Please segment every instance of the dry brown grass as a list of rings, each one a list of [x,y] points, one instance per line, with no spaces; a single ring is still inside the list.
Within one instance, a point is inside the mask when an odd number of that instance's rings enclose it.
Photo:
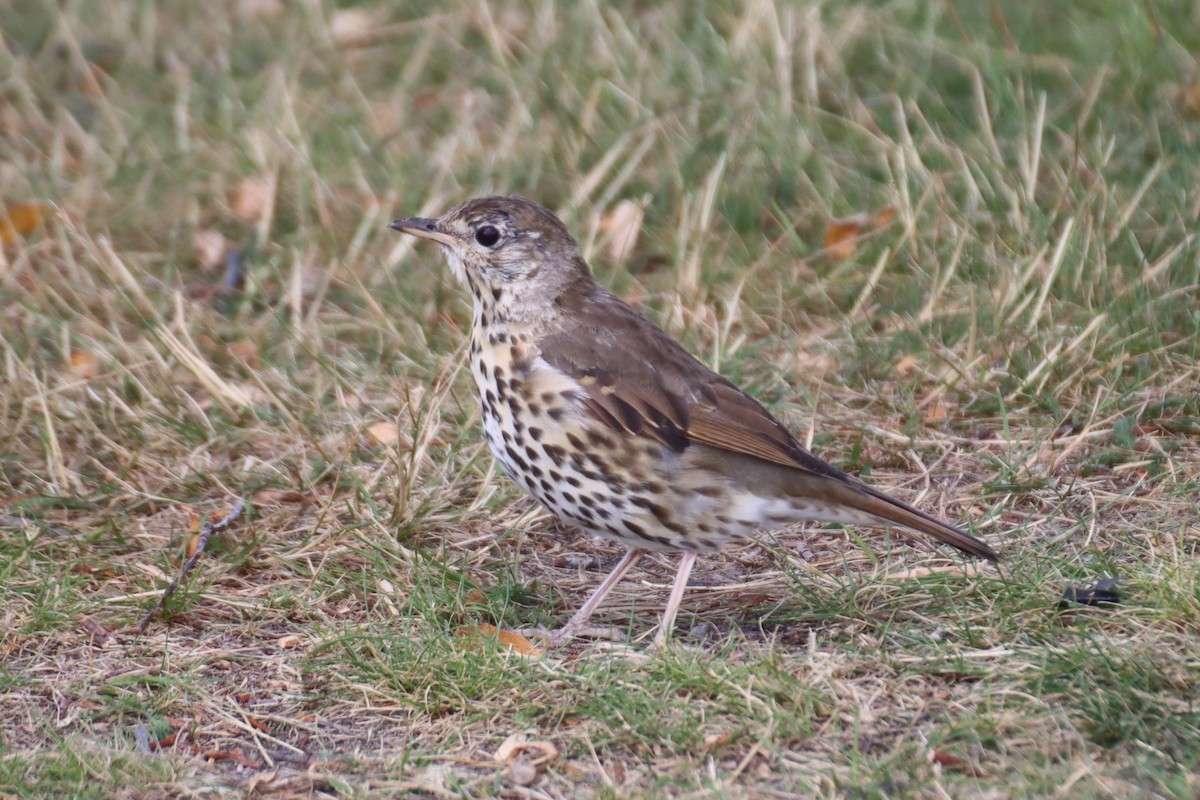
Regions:
[[[51,4],[4,4],[0,185],[10,220],[0,233],[0,796],[271,796],[1192,797],[1200,787],[1200,567],[1199,197],[1189,11],[1112,3],[1105,11],[1040,9],[976,17],[960,4],[644,8],[458,3],[425,9],[242,2],[208,10],[189,4]],[[558,529],[496,470],[477,431],[477,405],[460,371],[466,305],[434,256],[385,230],[391,216],[434,212],[483,191],[522,191],[562,211],[603,279],[760,397],[827,458],[976,531],[1006,555],[1001,566],[974,566],[872,530],[812,529],[733,548],[698,565],[673,650],[656,654],[645,642],[673,575],[673,558],[650,558],[615,593],[603,616],[630,636],[521,656],[478,632],[555,624],[588,594],[620,550]],[[131,629],[176,573],[199,524],[245,498],[246,520],[216,537],[189,580],[140,639]],[[1120,607],[1059,609],[1063,588],[1124,575]],[[831,218],[876,219],[848,246],[824,235]],[[221,288],[230,253],[240,257],[245,286]],[[513,749],[514,736],[554,747]]]

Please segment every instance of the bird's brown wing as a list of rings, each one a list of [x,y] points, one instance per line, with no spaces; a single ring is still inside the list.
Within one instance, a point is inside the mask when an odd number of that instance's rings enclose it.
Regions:
[[[539,344],[543,360],[580,382],[586,394],[582,401],[594,417],[613,428],[651,436],[680,452],[692,441],[777,464],[815,479],[832,498],[886,520],[925,532],[977,556],[994,559],[998,556],[985,544],[947,524],[881,492],[840,471],[808,452],[761,404],[697,360],[667,334],[621,300],[598,288],[563,299],[563,309],[572,331],[546,335]]]
[[[689,442],[697,442],[831,478],[850,478],[807,451],[761,404],[697,360],[667,334],[621,300],[597,288],[564,309],[570,319],[570,332],[545,336],[539,343],[542,359],[580,382],[586,393],[584,402],[593,415],[613,428],[650,435],[679,450]]]

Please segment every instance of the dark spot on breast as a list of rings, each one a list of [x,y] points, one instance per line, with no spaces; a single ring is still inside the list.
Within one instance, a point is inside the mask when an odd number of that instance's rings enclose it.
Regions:
[[[562,492],[562,498],[567,502],[573,505],[576,504],[576,495],[570,492]]]
[[[544,452],[558,467],[562,467],[566,460],[566,450],[560,446],[552,444],[548,444],[544,446]]]
[[[543,430],[539,427],[533,426],[528,429],[528,433],[531,438],[535,441],[540,442],[543,434]]]
[[[488,408],[491,409],[495,407],[498,401],[494,392],[489,388],[485,393],[485,402]]]
[[[642,526],[631,520],[626,519],[621,521],[628,531],[636,536],[643,538],[647,538],[647,534],[645,530]]]
[[[567,440],[570,445],[577,450],[581,451],[585,449],[584,442],[572,432],[568,432],[566,435]]]
[[[558,470],[553,468],[549,470],[549,475],[551,479],[557,482],[561,482],[563,479],[563,474]]]
[[[555,421],[560,421],[565,414],[565,409],[558,407],[551,407],[547,412],[550,418]]]
[[[573,475],[568,475],[566,477],[566,481],[571,487],[578,488],[582,485],[580,480]]]
[[[532,360],[524,348],[513,346],[510,350],[511,366],[515,373],[520,374],[527,374],[532,367]]]
[[[497,364],[494,369],[495,378],[498,382],[504,379],[505,373],[503,367]]]
[[[553,484],[544,478],[539,481],[540,485],[545,492],[549,493],[553,493]]]
[[[499,301],[501,297],[502,292],[500,286],[492,287],[492,296],[495,301]]]
[[[614,446],[611,440],[595,429],[588,429],[587,436],[590,444],[596,447],[604,448],[608,449]]]
[[[528,462],[518,453],[514,447],[511,444],[506,447],[506,451],[513,463],[523,471],[528,469]]]
[[[528,405],[529,414],[535,417],[540,416],[542,412],[541,407],[537,404],[531,401]]]

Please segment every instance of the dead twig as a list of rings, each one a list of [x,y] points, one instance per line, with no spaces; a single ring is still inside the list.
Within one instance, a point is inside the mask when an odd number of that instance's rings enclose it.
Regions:
[[[197,539],[195,549],[185,562],[179,574],[160,596],[154,607],[141,621],[136,632],[138,636],[142,634],[156,615],[161,611],[167,600],[171,597],[202,555],[209,539],[213,534],[229,527],[242,516],[246,504],[244,499],[239,499],[232,509],[221,517],[211,518],[205,522]]]

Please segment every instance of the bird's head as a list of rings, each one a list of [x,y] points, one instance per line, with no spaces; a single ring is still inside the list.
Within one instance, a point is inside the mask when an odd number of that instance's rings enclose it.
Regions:
[[[577,244],[563,223],[551,212],[530,200],[516,196],[489,196],[466,201],[437,219],[413,218],[397,220],[390,224],[393,229],[437,242],[441,246],[456,277],[471,288],[478,303],[503,302],[507,305],[527,305],[551,301],[571,288],[591,281],[590,271],[581,256]]]

